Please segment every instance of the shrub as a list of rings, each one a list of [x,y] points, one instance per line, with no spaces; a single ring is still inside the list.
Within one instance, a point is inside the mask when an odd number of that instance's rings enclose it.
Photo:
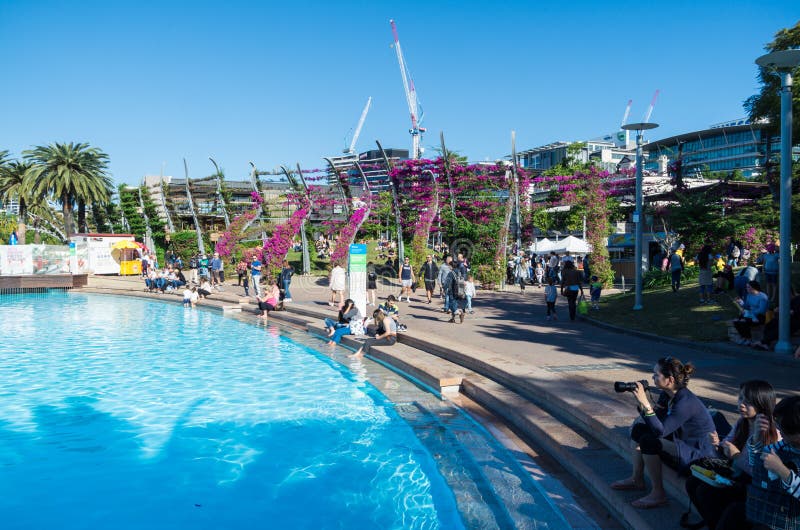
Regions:
[[[646,290],[655,289],[670,286],[671,284],[671,270],[663,271],[657,268],[653,268],[645,273],[643,280],[643,289]],[[699,267],[695,266],[685,266],[680,280],[684,282],[697,279],[699,272]]]

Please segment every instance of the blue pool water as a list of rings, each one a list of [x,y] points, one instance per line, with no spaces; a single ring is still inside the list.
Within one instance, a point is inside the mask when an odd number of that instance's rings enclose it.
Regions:
[[[73,294],[0,296],[3,347],[0,353],[0,514],[3,528],[117,529],[166,528],[218,529],[247,528],[463,528],[454,500],[431,457],[408,426],[375,388],[325,357],[269,328],[257,327],[210,312],[128,298]]]

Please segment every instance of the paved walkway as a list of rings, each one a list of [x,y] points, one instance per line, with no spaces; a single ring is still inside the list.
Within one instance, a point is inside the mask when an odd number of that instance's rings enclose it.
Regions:
[[[739,382],[758,377],[769,381],[781,395],[800,390],[800,362],[768,354],[760,355],[750,348],[734,347],[711,348],[699,343],[682,345],[624,334],[598,327],[583,321],[569,322],[566,305],[559,300],[559,321],[546,322],[542,289],[528,288],[523,295],[517,289],[504,292],[479,291],[473,303],[475,313],[467,316],[463,324],[448,324],[449,316],[440,311],[443,302],[436,298],[430,306],[425,302],[424,292],[419,290],[411,303],[398,303],[409,334],[425,335],[429,339],[437,336],[464,344],[465,349],[484,350],[503,360],[547,370],[563,383],[564,391],[575,393],[587,388],[597,389],[599,393],[585,396],[592,401],[609,399],[630,406],[633,418],[635,401],[630,395],[616,396],[613,391],[613,382],[650,379],[653,365],[658,358],[669,355],[694,363],[698,369],[690,387],[707,402],[723,411],[735,414]],[[327,305],[328,291],[325,279],[296,277],[291,288],[294,303],[336,313]],[[380,286],[379,300],[400,290],[392,286]],[[232,286],[227,289],[238,293],[241,288]]]

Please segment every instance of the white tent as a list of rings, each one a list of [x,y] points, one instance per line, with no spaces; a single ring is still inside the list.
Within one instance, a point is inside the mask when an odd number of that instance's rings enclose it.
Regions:
[[[553,247],[555,243],[547,238],[545,238],[538,241],[530,246],[530,250],[535,253],[549,252]]]
[[[591,252],[591,246],[583,240],[579,238],[570,235],[559,241],[555,242],[551,242],[551,248],[545,249],[548,251],[554,251],[558,253],[568,252],[572,254],[586,254]]]

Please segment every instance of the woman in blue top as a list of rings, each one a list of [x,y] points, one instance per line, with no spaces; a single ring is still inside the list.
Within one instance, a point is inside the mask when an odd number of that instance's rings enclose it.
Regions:
[[[654,367],[653,384],[663,392],[654,407],[650,402],[647,393],[641,382],[637,382],[633,394],[637,401],[643,422],[635,424],[631,432],[633,469],[631,477],[612,483],[611,488],[619,490],[641,490],[645,489],[644,474],[645,469],[652,483],[651,493],[631,503],[634,507],[645,509],[663,506],[668,502],[662,479],[662,456],[669,455],[677,461],[679,470],[686,470],[692,461],[716,454],[711,435],[716,431],[713,421],[706,407],[687,387],[690,378],[694,371],[694,366],[690,363],[684,364],[671,356],[658,360]]]
[[[743,308],[742,316],[733,322],[734,326],[741,337],[737,344],[746,345],[752,345],[752,337],[751,328],[765,323],[769,302],[767,295],[762,292],[759,282],[755,281],[750,281],[747,287],[747,294],[743,301],[740,297],[736,302]]]

